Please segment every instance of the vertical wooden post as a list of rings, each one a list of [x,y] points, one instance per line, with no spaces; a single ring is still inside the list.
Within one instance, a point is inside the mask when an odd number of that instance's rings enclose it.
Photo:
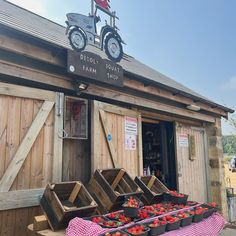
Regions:
[[[63,143],[63,139],[60,137],[59,136],[60,131],[64,130],[63,129],[63,112],[64,94],[62,93],[57,93],[56,99],[55,110],[54,130],[54,141],[53,160],[53,166],[52,181],[56,183],[62,181],[62,161]]]

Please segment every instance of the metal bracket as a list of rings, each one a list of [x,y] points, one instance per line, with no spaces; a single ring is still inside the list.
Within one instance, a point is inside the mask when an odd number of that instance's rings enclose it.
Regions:
[[[58,131],[58,137],[62,139],[64,139],[68,138],[69,135],[68,134],[64,129],[62,129]]]
[[[57,95],[56,102],[56,114],[57,116],[61,116],[63,113],[63,94],[62,93],[58,93]]]

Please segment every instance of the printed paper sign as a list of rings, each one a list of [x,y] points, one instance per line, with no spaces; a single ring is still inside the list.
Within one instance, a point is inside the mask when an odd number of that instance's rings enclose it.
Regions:
[[[126,116],[125,119],[125,134],[135,135],[139,134],[138,133],[137,118],[130,117]]]
[[[126,134],[125,137],[125,149],[128,150],[136,150],[136,135],[134,135]]]
[[[189,147],[189,145],[188,134],[179,134],[179,146],[182,147]]]

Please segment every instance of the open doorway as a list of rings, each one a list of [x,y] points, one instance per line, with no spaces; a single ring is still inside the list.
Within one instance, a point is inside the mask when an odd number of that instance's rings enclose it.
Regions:
[[[160,179],[168,188],[173,190],[177,188],[176,179],[176,168],[175,151],[174,128],[174,124],[170,122],[164,122],[160,121],[152,122],[146,122],[142,122],[143,161],[144,171],[144,175],[148,175],[150,174],[154,175]]]

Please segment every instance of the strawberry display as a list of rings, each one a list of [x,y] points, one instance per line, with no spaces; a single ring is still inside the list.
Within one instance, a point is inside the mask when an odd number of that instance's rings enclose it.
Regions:
[[[137,225],[132,227],[131,227],[127,229],[127,232],[132,235],[140,235],[140,234],[144,235],[145,231],[146,232],[145,236],[146,234],[147,236],[149,229],[147,228],[143,225]]]

